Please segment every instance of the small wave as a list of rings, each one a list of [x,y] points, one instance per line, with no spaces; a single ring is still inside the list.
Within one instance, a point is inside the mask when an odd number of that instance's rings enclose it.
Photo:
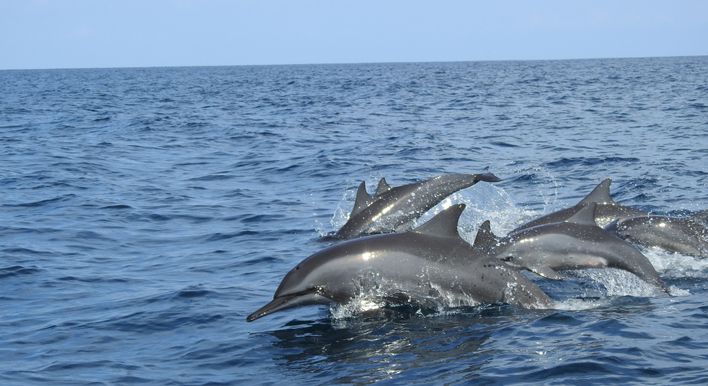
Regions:
[[[199,288],[189,288],[178,291],[175,297],[180,298],[189,299],[193,298],[204,297],[212,294],[215,292]]]
[[[596,377],[606,377],[610,374],[615,373],[613,366],[609,366],[593,361],[576,361],[578,362],[567,363],[529,373],[523,376],[525,382],[539,382],[548,381],[549,379],[575,376],[581,379],[593,379]]]
[[[25,203],[15,204],[8,204],[2,205],[8,207],[27,207],[25,208],[34,207],[38,207],[57,202],[67,201],[78,196],[71,194],[66,195],[58,196],[56,197],[42,200],[29,202]]]
[[[112,363],[112,362],[105,360],[100,360],[96,361],[76,362],[62,362],[49,365],[41,369],[41,371],[49,371],[47,372],[70,370],[76,371],[82,369],[101,368],[106,367]]]
[[[521,147],[518,145],[501,141],[493,141],[489,144],[501,147],[510,148],[516,148]]]
[[[116,204],[112,205],[109,205],[101,207],[100,209],[114,209],[118,210],[123,209],[133,209],[130,205],[122,204]]]
[[[205,236],[205,241],[211,242],[214,241],[228,240],[229,239],[236,238],[244,236],[254,236],[259,234],[259,231],[247,230],[240,231],[231,233],[216,233]]]
[[[57,280],[62,281],[73,282],[96,283],[126,283],[131,281],[124,278],[114,278],[101,276],[91,277],[64,276],[57,279]]]
[[[246,223],[264,223],[268,222],[282,219],[284,216],[281,214],[251,214],[253,215],[248,215],[242,218],[241,217],[241,222]]]
[[[27,248],[6,248],[1,250],[2,252],[10,255],[31,255],[46,256],[50,256],[54,254],[49,251],[45,251],[35,250]]]
[[[222,319],[223,315],[217,314],[193,313],[185,314],[183,310],[179,309],[174,309],[160,312],[135,312],[115,319],[97,323],[95,327],[99,329],[123,331],[128,332],[136,332],[142,334],[150,332],[171,331],[183,326],[208,324]]]
[[[40,269],[35,267],[27,267],[16,265],[18,266],[13,266],[2,268],[0,268],[0,279],[10,277],[33,274],[41,271]]]
[[[95,231],[91,231],[83,230],[84,231],[79,231],[75,233],[74,238],[76,238],[86,240],[99,241],[97,240],[104,241],[115,241],[115,240],[101,233]]]
[[[565,167],[579,165],[592,166],[605,163],[633,163],[641,161],[638,158],[632,157],[577,157],[575,158],[562,158],[558,160],[549,162],[546,165],[553,168],[561,167]]]
[[[232,179],[237,177],[236,176],[231,174],[215,173],[217,174],[211,174],[198,177],[189,178],[188,181],[217,181],[228,180]]]

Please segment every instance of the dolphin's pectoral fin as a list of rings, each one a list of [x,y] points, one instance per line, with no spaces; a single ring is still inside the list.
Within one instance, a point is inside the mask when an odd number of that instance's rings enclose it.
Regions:
[[[549,266],[544,266],[541,265],[537,266],[528,267],[529,270],[545,278],[553,280],[563,280],[565,277],[560,274]]]
[[[578,204],[587,204],[592,202],[602,204],[615,204],[615,202],[610,195],[610,191],[611,179],[607,178],[599,184],[584,198]]]
[[[366,186],[365,181],[362,181],[358,188],[355,201],[354,206],[350,215],[350,217],[360,212],[369,206],[370,206],[373,201],[373,197],[366,191]]]

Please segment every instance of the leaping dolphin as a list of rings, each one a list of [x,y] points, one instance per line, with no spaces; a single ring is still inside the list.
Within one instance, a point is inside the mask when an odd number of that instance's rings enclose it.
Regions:
[[[600,227],[594,221],[596,209],[600,206],[592,201],[565,221],[535,226],[521,230],[501,239],[496,238],[489,232],[486,238],[476,240],[477,248],[485,248],[491,254],[507,262],[511,265],[527,269],[547,278],[563,279],[557,270],[608,267],[621,269],[633,273],[645,281],[667,292],[667,288],[648,259],[632,245]]]
[[[520,226],[509,233],[511,234],[539,225],[562,222],[571,217],[583,207],[591,203],[596,203],[597,207],[594,220],[600,226],[605,226],[616,220],[648,215],[649,213],[635,208],[624,206],[614,201],[610,194],[611,179],[607,178],[599,184],[584,198],[576,205],[545,215]]]
[[[614,232],[623,238],[642,245],[659,247],[668,251],[699,257],[708,257],[708,230],[698,220],[691,217],[681,218],[653,215],[655,216],[642,216],[616,221],[607,226],[606,229]]]
[[[473,185],[480,181],[496,182],[501,180],[490,172],[483,174],[449,174],[437,176],[427,180],[391,188],[386,181],[382,178],[373,197],[367,192],[365,182],[361,183],[358,189],[354,206],[349,219],[332,237],[338,239],[348,239],[368,234],[396,232],[455,192]]]
[[[390,298],[405,298],[415,300],[429,298],[453,300],[453,305],[472,305],[480,303],[506,303],[527,308],[549,308],[553,301],[538,287],[517,269],[509,266],[500,260],[478,253],[474,248],[461,238],[457,230],[458,220],[466,205],[459,204],[451,206],[414,230],[400,233],[368,236],[343,242],[327,248],[308,257],[301,262],[286,275],[275,292],[273,300],[248,316],[246,321],[252,321],[274,312],[293,307],[311,304],[345,303],[362,294],[368,294],[372,291],[383,300]]]

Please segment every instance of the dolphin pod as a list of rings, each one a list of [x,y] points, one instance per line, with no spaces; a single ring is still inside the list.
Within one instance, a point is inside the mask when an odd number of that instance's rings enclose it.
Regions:
[[[668,294],[668,289],[648,259],[629,241],[701,257],[708,255],[706,246],[708,211],[700,212],[689,218],[654,216],[642,210],[621,205],[613,200],[609,191],[611,180],[606,179],[576,205],[538,218],[518,227],[502,238],[493,234],[488,220],[481,224],[473,244],[467,243],[459,234],[457,228],[464,204],[450,206],[419,227],[405,231],[405,226],[451,194],[481,181],[494,182],[500,180],[491,173],[483,174],[449,174],[393,188],[382,178],[374,195],[370,195],[362,181],[349,221],[332,237],[345,240],[330,246],[304,259],[285,275],[270,302],[248,316],[249,322],[275,312],[295,307],[316,304],[344,304],[360,296],[371,296],[385,304],[394,304],[404,298],[407,303],[421,304],[442,300],[460,306],[503,303],[525,308],[552,308],[553,300],[520,271],[527,270],[547,279],[561,280],[561,270],[610,267],[630,272]]]
[[[493,255],[515,266],[527,269],[541,276],[552,279],[563,279],[555,270],[613,267],[630,272],[649,283],[667,291],[666,287],[649,260],[636,248],[614,234],[606,231],[597,225],[594,220],[597,204],[593,202],[585,206],[568,219],[560,222],[542,224],[515,232],[497,242],[490,250]]]
[[[661,248],[671,252],[676,252],[699,257],[708,257],[708,229],[708,211],[705,210],[684,218],[651,215],[647,212],[640,209],[622,205],[614,200],[610,194],[611,178],[606,178],[599,184],[585,197],[575,205],[540,217],[522,225],[513,230],[510,234],[522,232],[526,229],[541,225],[561,222],[566,220],[585,207],[593,203],[597,205],[593,218],[595,223],[622,238],[644,246]]]

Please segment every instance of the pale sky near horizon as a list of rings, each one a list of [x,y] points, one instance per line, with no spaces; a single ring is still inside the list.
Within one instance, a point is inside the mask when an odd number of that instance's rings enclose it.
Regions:
[[[519,0],[481,1],[444,0],[437,1],[369,0],[348,1],[304,0],[0,0],[0,69],[171,66],[327,63],[508,60],[708,55],[708,1],[696,0]]]

